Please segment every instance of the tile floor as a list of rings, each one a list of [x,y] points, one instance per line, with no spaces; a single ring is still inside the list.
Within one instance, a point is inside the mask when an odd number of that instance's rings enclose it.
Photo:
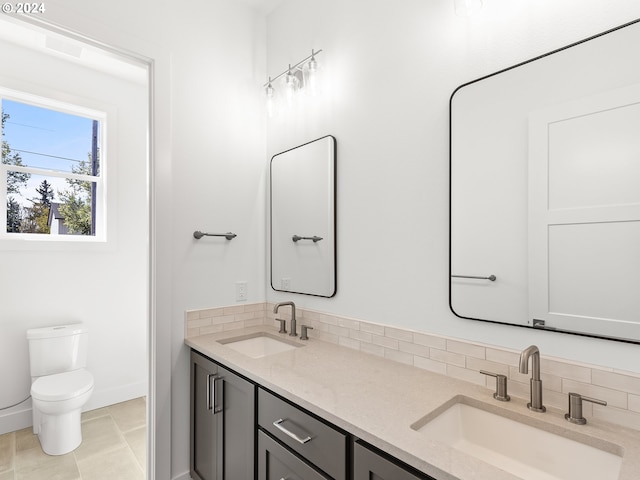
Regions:
[[[41,449],[37,436],[33,435],[31,427],[18,431],[0,435],[0,480],[144,480],[146,464],[146,398],[142,397],[136,399],[87,412],[82,415],[82,426],[83,442],[74,452],[60,456],[47,456]]]

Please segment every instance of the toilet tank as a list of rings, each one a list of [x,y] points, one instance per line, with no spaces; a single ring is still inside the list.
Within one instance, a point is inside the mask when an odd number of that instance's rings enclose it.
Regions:
[[[69,371],[86,367],[86,363],[88,344],[88,328],[83,324],[72,324],[32,329],[27,330],[27,336],[29,347],[30,367],[31,377],[36,377]]]

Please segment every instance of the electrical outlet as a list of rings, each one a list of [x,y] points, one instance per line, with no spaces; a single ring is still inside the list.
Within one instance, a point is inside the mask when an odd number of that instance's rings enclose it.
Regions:
[[[285,277],[284,276],[281,280],[281,289],[284,290],[289,291],[291,287],[291,278]]]
[[[236,284],[236,301],[246,301],[248,292],[247,293],[248,287],[248,285],[246,281],[237,281]]]

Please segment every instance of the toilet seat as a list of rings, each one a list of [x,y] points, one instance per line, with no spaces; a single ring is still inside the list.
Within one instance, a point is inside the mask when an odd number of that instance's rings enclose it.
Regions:
[[[81,395],[92,389],[94,384],[94,379],[92,374],[84,369],[79,369],[73,371],[44,376],[39,378],[34,381],[31,387],[31,394],[34,399],[38,400],[51,402],[67,400]]]

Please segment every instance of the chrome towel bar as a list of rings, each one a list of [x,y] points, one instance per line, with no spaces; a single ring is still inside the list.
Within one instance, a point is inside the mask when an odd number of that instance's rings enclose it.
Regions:
[[[227,240],[231,240],[237,236],[236,234],[229,232],[221,234],[215,233],[207,233],[199,231],[195,231],[193,234],[194,238],[199,239],[203,237],[204,236],[225,237]]]
[[[497,277],[495,275],[485,276],[477,276],[457,275],[451,275],[451,277],[458,278],[476,279],[485,280],[496,281]]]
[[[300,240],[311,240],[315,243],[321,240],[323,240],[323,237],[315,236],[309,237],[305,237],[297,235],[293,235],[292,240],[294,241],[292,242],[297,242]]]

